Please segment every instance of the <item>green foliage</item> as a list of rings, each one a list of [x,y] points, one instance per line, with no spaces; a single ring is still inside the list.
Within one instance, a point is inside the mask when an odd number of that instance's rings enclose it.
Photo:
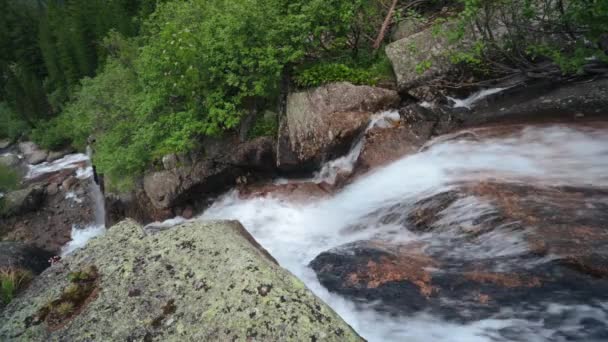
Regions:
[[[19,177],[15,171],[8,167],[3,164],[0,164],[0,190],[1,192],[13,190],[17,188],[20,180]]]
[[[63,112],[58,117],[38,123],[31,135],[42,146],[53,149],[68,143],[82,149],[91,133],[96,139],[94,161],[99,171],[109,177],[109,188],[123,190],[156,159],[167,153],[183,152],[195,147],[202,136],[221,135],[236,128],[246,113],[253,110],[261,112],[275,104],[284,74],[293,74],[302,87],[342,80],[371,85],[393,75],[386,56],[368,57],[371,43],[361,37],[375,35],[385,10],[379,3],[362,0],[296,0],[229,0],[209,0],[162,1],[157,4],[150,0],[142,0],[127,12],[127,18],[137,12],[140,18],[150,15],[148,19],[134,21],[136,26],[141,25],[138,37],[126,38],[134,31],[130,25],[120,26],[125,17],[120,15],[113,21],[108,21],[104,13],[99,24],[86,21],[83,15],[98,8],[98,4],[50,1],[48,13],[41,25],[40,38],[48,75],[45,85],[49,90],[49,103]],[[250,133],[254,136],[276,134],[276,122],[259,119]],[[112,0],[105,13],[114,12],[129,1]],[[64,25],[57,19],[64,12],[66,19]],[[96,43],[85,46],[81,43],[92,39]],[[97,77],[90,77],[97,70]]]
[[[9,303],[19,291],[26,287],[32,279],[32,275],[29,271],[25,271],[17,269],[0,269],[0,304],[5,305]]]
[[[430,60],[424,60],[417,64],[416,63],[415,69],[416,73],[421,74],[428,70],[432,67],[432,61]]]
[[[325,84],[344,81],[359,85],[375,85],[384,80],[389,80],[393,78],[392,68],[386,55],[382,54],[381,56],[371,60],[354,60],[350,59],[343,62],[326,62],[322,61],[308,65],[305,65],[296,71],[294,82],[299,88],[307,88],[319,86]]]
[[[456,29],[448,33],[451,41],[463,39],[465,31],[475,28],[481,36],[482,45],[476,44],[468,51],[463,51],[452,57],[454,61],[459,61],[479,66],[490,59],[502,58],[504,63],[524,69],[532,62],[539,60],[550,60],[559,66],[564,74],[584,74],[584,66],[593,60],[606,62],[608,57],[599,44],[602,35],[608,33],[608,2],[603,0],[575,0],[566,2],[550,0],[533,1],[529,0],[506,1],[482,0],[460,0],[464,6]],[[499,40],[492,29],[493,23],[499,20],[508,29]]]
[[[0,122],[2,123],[0,126],[0,139],[16,140],[22,133],[27,132],[28,128],[27,123],[23,120],[12,110],[9,107],[5,102],[0,102]]]
[[[254,138],[264,136],[276,137],[278,133],[278,120],[276,114],[268,113],[271,115],[263,115],[257,118],[251,130],[248,134],[250,138]]]

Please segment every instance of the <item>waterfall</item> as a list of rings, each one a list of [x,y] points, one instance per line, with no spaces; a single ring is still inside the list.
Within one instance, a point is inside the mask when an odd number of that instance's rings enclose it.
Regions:
[[[69,254],[78,249],[85,246],[89,240],[106,232],[105,217],[104,197],[91,161],[93,152],[91,147],[88,145],[86,150],[87,154],[85,159],[83,159],[86,163],[85,167],[79,168],[76,172],[76,177],[80,179],[89,179],[88,189],[88,193],[94,206],[94,221],[84,227],[80,227],[77,225],[72,225],[71,240],[62,249],[61,254],[65,255]]]

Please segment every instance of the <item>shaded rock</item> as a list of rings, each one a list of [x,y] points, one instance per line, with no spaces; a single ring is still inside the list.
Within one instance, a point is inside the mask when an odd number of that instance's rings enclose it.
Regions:
[[[417,18],[413,18],[407,17],[402,20],[396,24],[393,30],[391,37],[392,41],[397,41],[408,37],[418,32],[424,28],[428,24],[424,20]]]
[[[47,195],[52,196],[56,195],[58,193],[59,189],[59,187],[57,183],[49,183],[51,184],[47,185],[46,190]]]
[[[238,178],[250,173],[257,174],[271,174],[275,167],[275,150],[272,138],[261,137],[241,144],[235,141],[231,142],[229,137],[224,140],[211,140],[205,142],[205,155],[192,155],[192,162],[185,162],[173,169],[151,172],[145,175],[143,181],[143,188],[153,206],[159,210],[170,210],[184,204],[191,204],[205,199],[227,189],[236,184]]]
[[[162,157],[162,163],[165,170],[170,170],[176,168],[178,164],[178,159],[176,155],[177,154],[170,154]]]
[[[125,221],[110,229],[104,236],[94,239],[84,248],[65,258],[41,274],[25,292],[8,305],[0,315],[0,340],[18,340],[26,336],[32,340],[170,340],[202,341],[245,340],[282,340],[361,341],[355,332],[296,278],[276,264],[259,246],[237,221],[222,221],[189,223],[149,236],[133,221]],[[82,304],[79,310],[65,320],[59,329],[49,329],[46,321],[39,320],[40,310],[45,304],[57,299],[69,283],[68,276],[69,272],[79,272],[93,266],[98,274],[91,297]]]
[[[12,144],[11,140],[5,139],[0,139],[0,149],[4,149],[10,147]]]
[[[50,151],[46,159],[47,162],[52,162],[54,161],[62,158],[69,154],[74,153],[74,149],[70,148],[69,148],[58,151]]]
[[[374,222],[391,227],[402,226],[406,237],[413,233],[419,236],[414,243],[402,243],[395,241],[365,241],[344,245],[320,254],[310,263],[321,283],[331,291],[374,305],[379,310],[402,314],[427,311],[449,320],[465,322],[487,318],[505,310],[517,313],[515,317],[528,320],[537,318],[530,307],[541,308],[549,303],[573,307],[582,303],[606,300],[608,287],[608,250],[608,191],[602,188],[533,186],[519,183],[471,182],[453,185],[449,191],[433,194],[414,203],[408,201],[378,210],[361,219],[361,222]],[[580,340],[586,340],[608,330],[608,326],[601,325]],[[563,323],[565,315],[550,318]],[[353,226],[355,231],[366,227]]]
[[[78,180],[71,189],[72,193],[68,197],[66,192],[52,190],[58,183],[38,183],[30,185],[27,189],[21,190],[15,200],[11,199],[8,211],[0,221],[0,235],[6,240],[21,241],[55,253],[59,254],[61,247],[71,240],[71,234],[73,226],[84,227],[95,221],[94,212],[94,204],[89,193],[90,179]]]
[[[37,210],[45,198],[46,193],[43,187],[39,186],[31,186],[25,189],[13,191],[6,194],[5,195],[0,213],[5,217],[18,215]]]
[[[491,123],[498,123],[502,124],[515,123],[572,122],[582,122],[605,118],[608,114],[608,79],[602,78],[580,82],[561,83],[557,82],[539,82],[511,88],[492,96],[477,104],[474,109],[461,116],[466,126],[476,126]]]
[[[24,156],[28,164],[34,165],[39,164],[47,160],[48,155],[48,151],[40,149],[37,145],[32,142],[23,142],[18,144],[18,147],[20,151]]]
[[[283,125],[280,130],[281,134],[289,133],[289,144],[297,159],[297,163],[306,168],[313,169],[319,165],[323,160],[328,160],[346,152],[355,138],[367,124],[372,113],[396,106],[401,101],[396,91],[366,86],[357,86],[344,82],[331,84],[308,91],[289,94],[287,102],[286,129]],[[293,162],[291,153],[279,153],[279,167],[289,167]],[[286,137],[280,136],[279,149],[285,149]]]
[[[47,268],[49,267],[49,259],[55,255],[50,252],[34,246],[20,242],[6,241],[0,241],[0,269],[19,269],[29,271],[35,274],[39,274]]]
[[[20,162],[20,159],[14,154],[9,153],[1,155],[0,156],[0,164],[1,164],[8,167],[13,167],[17,166]]]
[[[130,192],[120,194],[110,193],[106,193],[104,197],[106,217],[105,219],[108,226],[112,226],[127,217],[143,223],[160,222],[175,216],[171,209],[159,209],[154,206],[142,187],[138,186],[136,189]]]
[[[78,183],[78,179],[74,176],[68,176],[62,183],[62,187],[64,191],[69,191]]]

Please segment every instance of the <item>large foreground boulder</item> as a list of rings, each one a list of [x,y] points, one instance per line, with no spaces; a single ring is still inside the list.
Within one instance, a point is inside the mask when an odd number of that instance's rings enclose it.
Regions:
[[[346,82],[330,84],[308,91],[293,93],[288,96],[287,103],[286,124],[283,122],[280,132],[278,151],[278,164],[280,168],[287,170],[292,169],[297,166],[312,168],[316,167],[323,161],[347,152],[354,138],[366,127],[372,113],[397,106],[401,99],[396,91],[380,88],[365,86],[356,86]]]
[[[92,240],[87,247],[65,258],[42,273],[26,291],[9,304],[1,315],[0,340],[7,341],[29,340],[42,341],[334,341],[357,341],[362,339],[329,308],[306,288],[303,283],[278,265],[271,256],[261,248],[237,221],[222,221],[189,223],[150,235],[132,221],[124,221],[109,230],[106,235]]]

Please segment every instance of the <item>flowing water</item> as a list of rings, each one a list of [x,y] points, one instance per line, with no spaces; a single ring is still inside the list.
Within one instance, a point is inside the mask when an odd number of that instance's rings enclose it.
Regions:
[[[88,191],[80,196],[90,196],[94,207],[94,221],[83,227],[76,225],[72,225],[71,240],[64,246],[61,251],[62,256],[69,254],[75,250],[84,246],[92,238],[100,235],[104,233],[106,229],[105,224],[105,218],[104,199],[99,185],[95,183],[93,175],[93,169],[90,158],[90,153],[88,148],[88,154],[82,154],[80,153],[67,155],[60,159],[50,162],[46,162],[36,165],[28,165],[28,171],[25,177],[26,180],[35,179],[56,172],[67,170],[75,170],[75,177],[81,180],[89,180]],[[68,191],[65,195],[65,200],[81,204],[84,199],[74,192]]]
[[[458,135],[436,140],[421,151],[361,177],[335,195],[306,203],[270,196],[242,199],[235,190],[222,196],[199,219],[236,219],[286,268],[298,277],[337,312],[362,336],[371,341],[472,341],[517,340],[525,341],[566,340],[565,336],[575,336],[580,340],[586,340],[584,321],[591,319],[608,323],[608,303],[580,303],[568,306],[553,302],[527,309],[540,315],[538,319],[523,319],[524,315],[509,310],[469,323],[448,322],[428,312],[407,316],[383,314],[373,309],[373,305],[361,305],[327,291],[319,282],[308,264],[320,253],[345,244],[362,240],[381,240],[401,243],[419,241],[434,243],[436,248],[445,247],[452,254],[465,260],[494,256],[519,255],[527,249],[520,236],[501,233],[488,234],[480,247],[449,244],[455,232],[415,234],[402,226],[384,222],[382,211],[396,205],[407,206],[424,197],[450,189],[455,183],[488,179],[529,184],[608,187],[608,129],[555,125],[550,126],[534,126],[490,137],[470,139],[470,135]],[[488,210],[487,203],[465,198],[451,206],[442,220],[473,220]],[[356,157],[349,155],[341,160],[328,163],[315,180],[331,178],[337,168],[351,169]],[[355,144],[352,153],[357,156],[361,145]]]

